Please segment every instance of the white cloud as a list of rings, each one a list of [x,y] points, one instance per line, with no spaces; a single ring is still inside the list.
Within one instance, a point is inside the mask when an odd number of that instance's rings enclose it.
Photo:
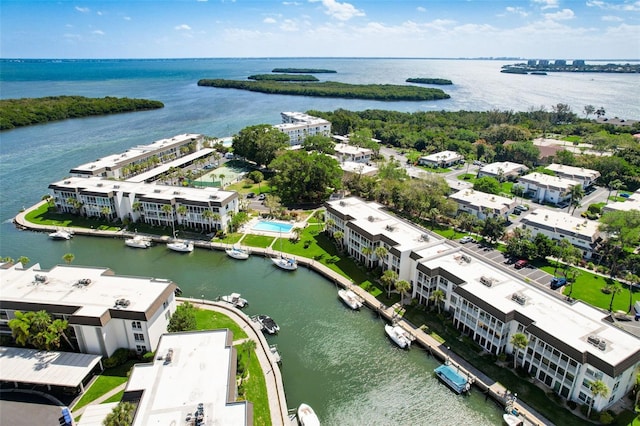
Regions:
[[[505,9],[508,13],[512,14],[516,14],[522,17],[524,17],[528,16],[528,14],[523,8],[519,7],[506,7]]]
[[[286,6],[299,6],[302,4],[300,3],[295,1],[291,2],[287,1],[282,2],[282,4]]]
[[[174,28],[175,30],[179,31],[188,30],[186,31],[191,30],[191,27],[189,25],[185,24],[182,24],[175,27]]]
[[[607,15],[608,16],[603,16],[601,19],[606,22],[622,22],[623,20],[623,19],[617,16]]]
[[[532,0],[533,2],[534,3],[543,5],[541,7],[543,10],[551,8],[557,8],[559,7],[558,2],[558,0]]]
[[[420,6],[416,8],[417,11],[423,13],[427,11],[426,8],[425,8],[421,6]]]
[[[131,21],[132,18],[128,16],[126,16],[122,18],[127,21]]]
[[[354,17],[359,16],[365,16],[365,13],[361,10],[355,8],[352,4],[348,3],[341,3],[334,0],[309,0],[310,3],[321,2],[325,9],[325,14],[329,15],[336,19],[343,21],[347,21]]]
[[[592,7],[596,7],[607,10],[630,11],[640,11],[640,1],[637,0],[633,1],[626,1],[621,4],[615,4],[603,1],[597,0],[590,0],[586,2],[586,6]]]
[[[96,12],[98,16],[102,16],[103,14],[103,12],[102,11],[98,11]]]
[[[274,18],[268,17],[263,20],[263,23],[270,24],[275,24],[277,22]]]
[[[563,10],[553,13],[544,14],[545,18],[549,20],[566,20],[573,19],[575,16],[574,12],[570,9],[563,9]]]
[[[75,10],[82,13],[86,13],[90,12],[90,9],[86,7],[81,7],[77,6],[76,5]]]
[[[94,30],[93,32],[92,30],[92,34],[99,35],[105,35],[105,33],[101,30]]]
[[[299,28],[297,24],[294,20],[289,19],[285,19],[281,25],[278,27],[282,30],[286,32],[294,32],[299,30]]]

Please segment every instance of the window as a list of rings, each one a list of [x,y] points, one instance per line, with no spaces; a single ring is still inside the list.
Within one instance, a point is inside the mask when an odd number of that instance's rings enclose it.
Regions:
[[[135,329],[142,329],[141,322],[139,321],[133,321],[132,324],[132,328]]]
[[[147,349],[145,345],[136,345],[136,349],[138,353],[143,353],[147,352]]]
[[[134,333],[134,339],[137,341],[144,341],[144,335],[140,333]]]
[[[8,320],[8,315],[6,311],[7,310],[0,310],[0,320]]]

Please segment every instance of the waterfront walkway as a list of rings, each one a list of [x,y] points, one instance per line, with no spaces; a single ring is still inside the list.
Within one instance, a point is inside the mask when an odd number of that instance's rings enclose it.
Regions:
[[[415,341],[432,355],[456,367],[460,373],[473,381],[474,385],[487,395],[505,407],[510,403],[527,425],[554,425],[546,419],[522,402],[513,398],[508,389],[493,380],[450,351],[447,347],[397,314],[398,305],[386,306],[365,290],[355,284],[349,279],[332,270],[325,265],[312,259],[299,256],[289,255],[297,261],[298,265],[307,267],[314,270],[331,281],[337,286],[350,289],[360,296],[368,307],[390,322],[394,322],[412,335]],[[204,300],[197,302],[205,308],[215,310],[221,309],[248,330],[253,330],[256,341],[259,345],[256,352],[265,354],[259,355],[265,373],[272,417],[278,415],[273,424],[281,424],[286,425],[290,423],[279,368],[272,358],[268,343],[253,321],[237,309]],[[22,212],[13,219],[16,225],[24,229],[43,231],[52,231],[63,229],[82,235],[128,238],[135,234],[124,230],[108,231],[80,228],[66,228],[36,225],[26,221],[25,216],[29,211],[39,207],[44,201]],[[212,250],[224,250],[232,245],[207,241],[193,241],[196,247]],[[248,247],[253,255],[272,257],[278,256],[280,252],[269,248]],[[167,237],[147,235],[156,242],[167,242]],[[182,299],[192,301],[199,299]]]

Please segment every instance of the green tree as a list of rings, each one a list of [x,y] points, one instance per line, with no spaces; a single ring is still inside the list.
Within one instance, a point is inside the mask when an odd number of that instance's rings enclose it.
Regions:
[[[510,342],[514,348],[514,363],[513,368],[516,369],[517,356],[519,351],[523,350],[527,347],[529,343],[528,339],[525,334],[521,333],[516,333],[511,336]]]
[[[398,278],[398,274],[395,271],[391,270],[385,270],[382,275],[380,279],[383,284],[387,287],[387,296],[389,299],[391,291],[391,286],[394,285]]]
[[[243,129],[233,138],[232,147],[234,154],[254,162],[259,165],[268,165],[275,159],[278,152],[289,146],[289,140],[288,136],[272,126],[267,124],[261,124],[247,127]]]
[[[494,178],[487,176],[486,176],[476,179],[473,185],[473,189],[482,192],[490,194],[499,194],[501,191],[501,186],[499,182]]]
[[[335,144],[330,137],[322,135],[312,135],[306,137],[302,144],[303,149],[310,151],[315,151],[321,153],[332,155],[335,153]]]
[[[176,237],[175,226],[174,218],[173,213],[173,206],[170,204],[166,204],[162,205],[161,210],[165,215],[165,219],[168,224],[170,223],[172,228],[172,237],[174,238]]]
[[[305,151],[288,151],[271,162],[269,167],[277,171],[271,181],[276,187],[275,191],[281,199],[283,203],[288,204],[303,202],[321,202],[327,200],[331,193],[340,188],[342,184],[341,180],[342,172],[338,163],[334,158],[318,153],[309,153]]]
[[[132,426],[135,412],[135,405],[130,402],[125,402],[121,401],[115,406],[111,412],[106,417],[103,422],[103,426]]]
[[[609,290],[611,294],[611,298],[609,308],[609,312],[612,312],[613,308],[613,304],[615,296],[621,293],[622,293],[622,289],[618,284],[614,283],[607,289]]]
[[[250,360],[252,354],[256,349],[257,345],[255,340],[251,339],[246,339],[241,345],[241,346],[243,350],[247,355],[248,359]]]
[[[383,246],[379,246],[375,248],[374,253],[378,261],[378,266],[382,266],[388,254],[388,250]]]
[[[66,339],[64,334],[68,327],[68,322],[64,320],[57,320],[53,321],[50,315],[45,310],[25,312],[15,311],[14,318],[9,321],[8,324],[16,343],[22,346],[31,346],[40,350],[54,350],[59,348],[62,336]]]
[[[336,231],[333,233],[333,237],[338,244],[338,245],[341,251],[343,247],[343,241],[344,233],[341,231]]]
[[[170,332],[176,332],[196,330],[196,320],[195,313],[197,308],[189,302],[185,302],[178,305],[175,311],[171,317],[167,329]]]
[[[441,312],[441,304],[445,299],[445,294],[442,290],[438,289],[435,289],[437,290],[433,291],[429,298],[437,307],[439,315]]]
[[[589,119],[588,118],[590,115],[595,113],[595,107],[592,105],[585,105],[583,111],[585,115],[585,118]]]
[[[401,302],[400,300],[401,305],[404,305],[404,297],[407,292],[411,289],[411,285],[408,281],[404,280],[399,280],[395,282],[395,289],[400,293],[401,297]]]
[[[573,214],[575,211],[580,205],[580,201],[584,198],[585,193],[584,189],[581,184],[577,184],[570,188],[570,202],[569,209],[573,206]]]
[[[365,262],[368,268],[370,268],[372,264],[371,260],[371,256],[373,253],[373,249],[369,246],[364,246],[361,248],[361,252],[365,258]]]
[[[630,210],[628,211],[613,211],[604,213],[600,219],[599,230],[607,235],[609,239],[609,243],[613,245],[613,251],[610,262],[610,273],[612,277],[616,274],[619,264],[618,257],[629,248],[637,244],[640,239],[640,211],[636,210]]]
[[[607,203],[611,197],[611,195],[612,191],[616,190],[616,198],[619,190],[624,188],[625,186],[624,182],[623,182],[619,179],[612,179],[607,185],[609,192],[607,199]]]
[[[23,267],[30,263],[30,259],[28,257],[24,256],[20,256],[18,259],[18,263],[22,264]]]
[[[596,399],[600,397],[606,397],[609,393],[609,389],[607,385],[601,380],[596,380],[589,383],[589,388],[592,394],[592,399],[588,405],[588,409],[587,418],[589,418]]]
[[[67,264],[71,264],[75,258],[74,254],[70,253],[67,253],[63,255],[62,258]]]
[[[502,218],[497,218],[487,217],[483,222],[482,228],[480,233],[485,237],[492,243],[497,241],[502,238],[504,234],[506,226],[505,220]]]

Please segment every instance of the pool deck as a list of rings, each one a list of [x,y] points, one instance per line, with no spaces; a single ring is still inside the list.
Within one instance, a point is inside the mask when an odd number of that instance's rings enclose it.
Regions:
[[[242,226],[239,231],[244,234],[250,234],[267,236],[271,236],[281,238],[289,238],[293,237],[293,232],[291,231],[295,228],[305,228],[307,225],[306,221],[285,221],[269,219],[258,218],[254,218]],[[257,230],[253,229],[258,223],[264,221],[276,223],[280,223],[285,224],[291,226],[291,230],[287,232],[271,231],[261,230]]]

